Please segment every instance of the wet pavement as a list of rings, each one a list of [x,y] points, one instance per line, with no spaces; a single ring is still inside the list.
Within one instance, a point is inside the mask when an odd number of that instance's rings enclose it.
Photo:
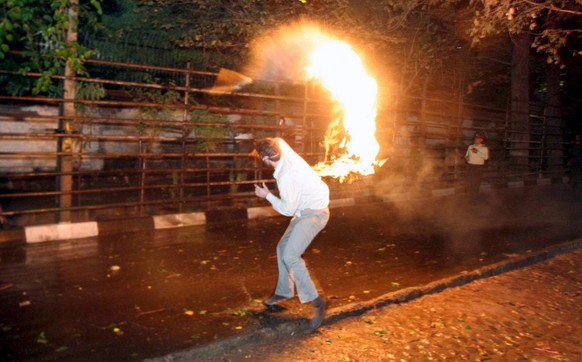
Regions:
[[[237,343],[226,349],[224,342],[218,343],[222,348],[197,348],[148,361],[221,361],[274,361],[278,362],[315,361],[320,362],[355,361],[497,361],[576,362],[582,360],[580,341],[582,337],[582,317],[580,307],[582,300],[582,274],[579,269],[582,264],[582,238],[564,248],[551,248],[549,258],[530,264],[521,264],[519,268],[446,288],[438,292],[410,298],[405,302],[378,303],[378,301],[367,302],[369,308],[359,308],[359,312],[339,318],[330,317],[334,322],[324,324],[315,332],[297,333],[299,328],[283,322],[286,328],[279,328],[245,343]]]
[[[294,300],[285,304],[286,310],[275,316],[263,313],[260,302],[272,292],[276,276],[275,244],[287,225],[288,219],[281,217],[166,230],[160,230],[40,244],[0,243],[0,353],[4,360],[139,360],[156,357],[239,335],[287,320],[310,318],[311,308]],[[344,307],[367,301],[398,290],[426,284],[581,237],[582,233],[582,192],[564,184],[498,190],[473,203],[455,197],[435,198],[393,203],[370,203],[333,209],[330,223],[308,250],[305,257],[316,283],[328,299],[330,309]]]

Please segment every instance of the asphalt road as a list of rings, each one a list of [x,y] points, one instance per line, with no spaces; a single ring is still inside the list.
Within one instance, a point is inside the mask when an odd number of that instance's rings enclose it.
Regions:
[[[0,354],[4,360],[95,360],[137,360],[154,357],[233,336],[281,319],[310,318],[311,307],[292,300],[284,305],[287,309],[275,318],[265,317],[260,301],[271,294],[276,278],[275,244],[289,222],[285,217],[136,233],[31,245],[13,243],[0,245]],[[565,185],[552,185],[498,190],[474,202],[452,197],[427,199],[394,203],[371,203],[333,209],[330,222],[304,255],[317,286],[329,300],[329,309],[372,299],[397,290],[427,283],[580,237],[582,233],[582,191]]]

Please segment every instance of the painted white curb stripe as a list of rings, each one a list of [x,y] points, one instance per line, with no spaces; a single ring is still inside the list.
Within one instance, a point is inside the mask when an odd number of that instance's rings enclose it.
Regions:
[[[99,235],[99,229],[98,222],[94,221],[92,222],[70,223],[63,223],[46,225],[28,226],[24,228],[27,243],[35,243],[54,240],[64,240],[91,237]],[[154,229],[161,229],[201,225],[206,224],[206,212],[197,212],[195,213],[190,213],[163,215],[152,216]],[[275,217],[280,215],[270,206],[247,208],[247,218],[251,219]],[[406,201],[410,199],[410,193],[405,192],[403,193],[395,193],[382,195],[382,202]],[[346,206],[352,206],[356,204],[356,198],[346,198],[330,200],[330,208]],[[431,196],[444,196],[456,194],[454,187],[453,188],[437,189],[431,190]],[[524,181],[507,182],[508,188],[517,188],[526,186]],[[480,184],[480,192],[492,192],[491,184],[485,183]],[[545,178],[537,180],[537,185],[552,185],[552,179]],[[563,176],[562,181],[568,183],[568,178]]]
[[[273,217],[279,215],[272,207],[268,206],[269,207],[252,207],[247,209],[247,215],[248,219],[265,218],[269,217]]]
[[[98,235],[98,222],[83,222],[81,223],[63,223],[46,225],[30,226],[25,227],[26,242],[31,243],[35,243],[47,241],[58,240],[72,239],[90,237]]]
[[[202,212],[196,213],[185,213],[181,214],[161,215],[153,216],[154,229],[162,229],[180,227],[198,225],[202,225],[206,223],[206,214]]]
[[[524,187],[525,184],[524,181],[515,181],[513,182],[508,182],[508,188],[517,188]]]

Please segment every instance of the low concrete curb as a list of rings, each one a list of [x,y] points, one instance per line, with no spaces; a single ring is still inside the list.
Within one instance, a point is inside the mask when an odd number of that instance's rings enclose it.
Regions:
[[[26,226],[22,228],[15,228],[0,232],[0,242],[11,241],[24,241],[28,243],[34,243],[90,237],[101,235],[109,235],[121,232],[152,230],[202,225],[210,223],[271,217],[278,215],[269,205],[264,207],[236,208],[227,208],[198,212],[149,216],[76,223],[62,223],[42,225]],[[508,182],[498,188],[516,188],[528,186],[544,186],[563,183],[567,182],[567,178],[542,178],[529,181]],[[353,197],[331,200],[330,208],[350,206],[370,202],[370,195],[365,195],[361,197]],[[414,196],[409,193],[392,193],[376,197],[373,199],[382,202],[392,202],[409,200]],[[458,191],[453,188],[437,188],[427,191],[426,197],[439,197],[455,195]],[[490,184],[483,183],[480,188],[480,192],[485,193],[494,191]]]
[[[465,285],[476,280],[482,279],[532,265],[575,250],[582,247],[582,238],[543,249],[539,251],[526,256],[513,257],[501,262],[489,265],[466,273],[432,282],[424,286],[407,288],[388,294],[366,302],[349,305],[328,310],[328,315],[324,321],[324,325],[334,323],[350,317],[361,315],[369,311],[378,309],[393,304],[408,302],[426,295],[438,293],[448,288]],[[241,346],[278,337],[283,337],[291,335],[304,335],[310,333],[307,320],[294,320],[284,322],[272,327],[266,327],[234,337],[228,338],[202,346],[175,352],[158,358],[145,359],[145,361],[156,362],[190,361],[215,356]]]

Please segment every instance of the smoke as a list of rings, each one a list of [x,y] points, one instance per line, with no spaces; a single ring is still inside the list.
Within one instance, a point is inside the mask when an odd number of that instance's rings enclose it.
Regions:
[[[306,81],[306,69],[308,65],[308,55],[323,42],[331,39],[333,37],[316,24],[305,21],[299,21],[288,25],[284,25],[276,29],[269,31],[251,43],[251,60],[244,73],[249,75],[254,79],[258,80],[273,81],[277,80],[281,81],[302,82]]]

